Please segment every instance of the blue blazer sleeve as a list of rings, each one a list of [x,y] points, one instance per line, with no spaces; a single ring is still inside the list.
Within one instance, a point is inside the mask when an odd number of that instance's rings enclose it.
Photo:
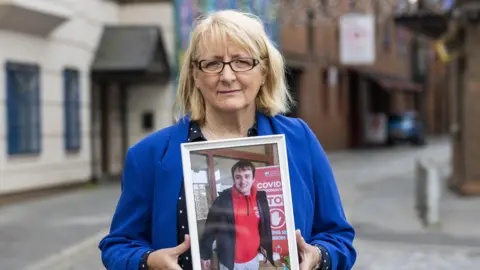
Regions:
[[[151,231],[150,227],[151,221],[151,204],[150,191],[153,189],[148,185],[152,185],[141,172],[136,162],[132,149],[128,150],[122,177],[122,188],[120,197],[112,221],[110,232],[99,244],[103,265],[110,270],[138,270],[141,257],[146,251],[152,250],[150,247]]]
[[[353,246],[353,241],[355,234],[353,227],[347,221],[331,167],[325,153],[318,140],[311,130],[303,120],[300,120],[305,130],[311,157],[313,173],[313,179],[315,187],[315,211],[310,244],[317,244],[324,247],[329,253],[332,265],[332,269],[343,270],[348,270],[352,268],[356,260],[356,252]]]

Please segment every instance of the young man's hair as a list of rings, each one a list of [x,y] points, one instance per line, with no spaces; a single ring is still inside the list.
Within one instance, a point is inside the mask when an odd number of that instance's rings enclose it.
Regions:
[[[236,178],[234,176],[234,174],[237,169],[246,170],[248,169],[252,171],[252,176],[254,179],[255,175],[255,167],[250,161],[241,159],[243,160],[240,160],[232,166],[231,170],[232,178]]]

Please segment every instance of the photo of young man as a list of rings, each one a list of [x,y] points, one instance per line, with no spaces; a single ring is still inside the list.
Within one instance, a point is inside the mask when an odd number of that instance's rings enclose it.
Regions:
[[[200,238],[200,253],[202,269],[212,269],[213,245],[214,241],[216,245],[216,253],[220,269],[230,270],[259,269],[260,264],[259,253],[265,258],[264,264],[269,262],[274,265],[272,245],[272,237],[270,213],[266,192],[257,190],[254,184],[255,180],[255,167],[250,161],[240,160],[232,166],[231,171],[234,185],[220,193],[211,206],[205,223],[205,228]]]

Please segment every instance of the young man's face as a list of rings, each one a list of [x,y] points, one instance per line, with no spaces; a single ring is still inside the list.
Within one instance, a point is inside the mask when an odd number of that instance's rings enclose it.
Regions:
[[[249,168],[237,168],[234,172],[234,183],[235,187],[238,191],[244,195],[249,195],[251,190],[252,185],[254,181],[253,173],[251,169]]]

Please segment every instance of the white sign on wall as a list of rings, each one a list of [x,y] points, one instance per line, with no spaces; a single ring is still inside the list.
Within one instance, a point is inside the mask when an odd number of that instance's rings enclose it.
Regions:
[[[349,65],[360,65],[373,64],[375,61],[375,29],[374,16],[370,14],[359,14],[352,13],[341,16],[340,20],[340,60],[342,64]]]

